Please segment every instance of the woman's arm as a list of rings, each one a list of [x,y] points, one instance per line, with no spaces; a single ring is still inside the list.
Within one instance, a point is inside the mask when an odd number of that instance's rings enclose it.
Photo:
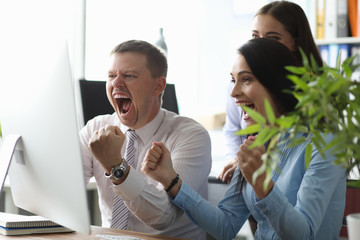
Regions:
[[[249,215],[246,205],[242,197],[237,190],[235,192],[237,177],[236,176],[230,186],[223,200],[216,206],[205,200],[196,192],[187,185],[182,179],[172,187],[169,193],[173,198],[173,202],[182,209],[189,218],[203,229],[219,239],[233,239],[236,235],[246,220]],[[168,188],[175,177],[176,173],[172,166],[171,155],[163,143],[155,143],[147,154],[142,165],[142,172],[161,183],[164,187],[164,189]],[[240,173],[237,170],[237,175]]]

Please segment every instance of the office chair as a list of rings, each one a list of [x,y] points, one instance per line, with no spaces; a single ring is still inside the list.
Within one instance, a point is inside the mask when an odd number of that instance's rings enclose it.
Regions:
[[[85,124],[91,119],[96,116],[106,114],[111,114],[115,112],[112,106],[109,102],[106,93],[106,81],[90,81],[82,79],[83,80],[79,80],[81,96],[84,121]]]
[[[106,93],[106,81],[95,81],[83,79],[79,80],[81,96],[83,112],[84,121],[85,125],[88,121],[96,116],[106,114],[110,114],[114,113],[114,109],[109,102]],[[172,111],[178,114],[179,113],[176,95],[175,88],[174,84],[167,84],[164,91],[162,108]]]
[[[162,108],[173,112],[177,114],[179,114],[179,112],[177,100],[175,88],[175,86],[176,85],[167,83],[166,85],[162,99],[163,99]]]

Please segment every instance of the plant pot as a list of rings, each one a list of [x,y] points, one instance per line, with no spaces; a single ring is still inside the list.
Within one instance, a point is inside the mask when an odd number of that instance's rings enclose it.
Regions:
[[[347,223],[348,235],[349,240],[359,240],[360,238],[360,213],[352,213],[354,214],[349,214],[346,218]]]

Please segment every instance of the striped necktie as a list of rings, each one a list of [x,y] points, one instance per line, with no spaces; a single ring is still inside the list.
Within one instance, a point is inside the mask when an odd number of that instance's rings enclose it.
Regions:
[[[128,215],[129,210],[127,208],[124,203],[121,199],[116,193],[114,197],[113,207],[112,220],[110,228],[121,229],[127,229]],[[134,143],[137,137],[138,137],[135,131],[130,129],[126,132],[127,142],[126,150],[125,154],[125,158],[129,165],[133,166],[134,163],[135,153]]]

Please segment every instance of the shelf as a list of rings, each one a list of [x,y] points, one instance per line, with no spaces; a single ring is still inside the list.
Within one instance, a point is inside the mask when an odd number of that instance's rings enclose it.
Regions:
[[[325,39],[316,39],[315,42],[317,45],[321,45],[338,44],[360,44],[360,37],[345,37],[343,38]]]

